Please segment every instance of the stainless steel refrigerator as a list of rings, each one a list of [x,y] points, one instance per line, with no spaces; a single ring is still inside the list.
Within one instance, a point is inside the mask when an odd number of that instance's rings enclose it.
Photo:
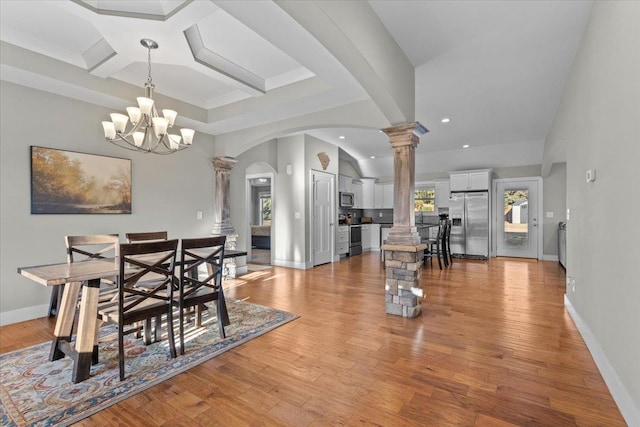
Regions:
[[[449,212],[449,217],[452,222],[452,226],[450,236],[450,243],[451,253],[454,255],[476,258],[488,258],[489,252],[489,200],[487,191],[482,191],[478,192],[457,192],[451,193]]]

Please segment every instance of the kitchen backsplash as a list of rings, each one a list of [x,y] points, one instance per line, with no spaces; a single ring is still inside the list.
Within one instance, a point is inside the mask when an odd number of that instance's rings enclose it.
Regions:
[[[355,223],[359,223],[362,217],[371,217],[373,223],[377,223],[388,224],[393,223],[393,209],[350,209],[340,208],[338,213],[346,215],[350,214]],[[438,213],[447,213],[449,209],[445,208],[446,212],[440,210],[436,213],[420,212],[415,213],[415,224],[429,224],[438,222]]]

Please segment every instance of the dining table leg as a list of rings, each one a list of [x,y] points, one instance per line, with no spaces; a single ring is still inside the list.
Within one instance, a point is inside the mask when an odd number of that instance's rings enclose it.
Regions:
[[[71,339],[74,319],[75,315],[78,296],[81,286],[81,282],[73,282],[65,284],[59,311],[57,317],[54,333],[55,338],[52,342],[49,358],[50,362],[64,357],[65,353],[61,350],[60,345],[63,341],[69,342]]]
[[[97,313],[99,298],[100,282],[100,278],[89,280],[82,289],[82,293],[75,349],[76,355],[73,372],[72,381],[77,383],[89,378],[93,357],[97,323],[98,325]]]

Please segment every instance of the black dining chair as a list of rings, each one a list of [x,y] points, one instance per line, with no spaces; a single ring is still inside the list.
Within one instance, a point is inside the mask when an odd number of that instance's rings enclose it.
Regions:
[[[427,260],[428,259],[431,266],[433,265],[433,258],[436,257],[438,261],[439,268],[442,270],[442,264],[444,256],[443,246],[445,227],[443,224],[439,224],[437,234],[434,238],[430,238],[426,240],[427,247],[424,251],[424,259]]]
[[[168,231],[154,231],[152,232],[134,232],[126,233],[125,237],[128,243],[136,243],[160,241],[164,241],[168,240]],[[153,325],[151,319],[146,319],[143,330],[144,340],[145,344],[148,345],[152,342],[152,335],[154,341],[158,341],[159,339],[161,319],[157,317]],[[143,288],[145,283],[140,283],[136,285]]]
[[[202,319],[201,309],[206,302],[216,301],[216,315],[220,336],[225,339],[224,319],[227,315],[222,283],[223,264],[226,236],[215,236],[203,238],[182,239],[181,244],[180,269],[180,284],[178,297],[179,319],[180,354],[184,354],[184,329],[185,317],[195,314],[195,326],[200,326]],[[193,309],[193,312],[188,312],[187,309]],[[206,273],[200,271],[206,269]]]
[[[174,297],[174,284],[176,280],[174,273],[178,241],[174,239],[166,241],[120,244],[119,274],[117,280],[117,287],[118,297],[116,301],[101,302],[98,306],[98,314],[100,319],[107,323],[118,324],[118,355],[120,380],[124,380],[125,374],[124,336],[135,331],[137,327],[127,330],[123,327],[154,318],[165,316],[170,355],[173,359],[177,356],[174,337],[173,315]],[[141,282],[146,283],[143,288],[136,285]]]

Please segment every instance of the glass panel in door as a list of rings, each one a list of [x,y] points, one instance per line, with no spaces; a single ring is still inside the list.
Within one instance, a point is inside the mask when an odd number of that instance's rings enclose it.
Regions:
[[[505,249],[526,249],[530,248],[529,212],[529,192],[527,188],[513,189],[504,190],[503,194],[504,206],[504,215],[503,219],[504,223],[503,244]]]

